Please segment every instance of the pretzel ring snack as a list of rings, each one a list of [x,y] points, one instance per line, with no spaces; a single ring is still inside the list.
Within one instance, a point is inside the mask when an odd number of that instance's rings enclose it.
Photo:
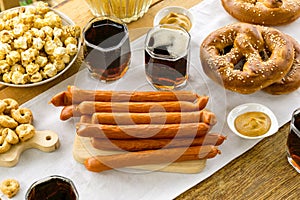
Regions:
[[[7,104],[2,100],[0,100],[0,114],[1,114],[5,111]]]
[[[16,132],[18,134],[19,138],[22,142],[26,141],[33,137],[35,133],[35,127],[30,124],[22,124],[18,126],[17,125]]]
[[[295,39],[290,36],[288,36],[293,43],[293,44],[295,51],[295,56],[293,64],[290,70],[283,79],[263,89],[265,92],[275,95],[286,94],[292,92],[296,90],[300,87],[300,45]]]
[[[15,109],[11,110],[11,116],[18,122],[22,124],[30,124],[32,121],[33,116],[31,110],[27,108],[17,108],[19,109]]]
[[[18,192],[20,188],[20,185],[18,181],[14,179],[7,179],[3,181],[2,182],[0,186],[0,188],[3,194],[10,198],[16,195]]]
[[[6,135],[5,139],[8,143],[13,144],[17,144],[19,142],[19,138],[17,134],[12,129],[7,128],[3,129],[2,134],[2,135]]]
[[[2,100],[6,105],[6,107],[4,111],[2,112],[5,114],[10,114],[11,110],[13,109],[17,109],[19,106],[18,102],[15,100],[11,98],[7,98]]]
[[[289,23],[299,18],[300,14],[300,0],[222,0],[222,4],[225,10],[232,16],[240,21],[245,22],[264,25],[276,25]]]
[[[18,124],[14,119],[7,115],[0,115],[0,124],[2,127],[11,128],[13,129],[17,127],[18,125]]]
[[[10,143],[5,140],[4,139],[3,143],[0,144],[0,153],[4,153],[8,151],[10,149],[11,145]]]
[[[223,27],[213,32],[206,37],[200,47],[200,56],[203,69],[207,76],[220,84],[223,84],[226,89],[245,94],[253,93],[274,83],[281,80],[287,73],[290,69],[292,65],[294,57],[294,51],[292,42],[288,39],[286,35],[278,30],[270,27],[266,27],[244,23],[235,23]]]

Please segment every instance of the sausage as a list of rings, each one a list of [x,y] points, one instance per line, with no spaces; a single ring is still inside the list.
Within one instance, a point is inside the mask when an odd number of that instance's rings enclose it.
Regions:
[[[97,124],[107,124],[118,125],[141,124],[177,124],[182,123],[203,122],[212,125],[216,124],[216,118],[215,114],[209,111],[205,110],[189,112],[161,112],[139,113],[122,113],[118,112],[108,113],[100,112],[102,113],[94,113],[92,116],[92,123]]]
[[[103,150],[114,151],[138,151],[156,149],[166,148],[183,147],[194,146],[209,145],[213,145],[218,146],[222,144],[226,138],[226,137],[220,134],[215,134],[211,133],[204,136],[196,138],[184,138],[162,139],[145,139],[127,140],[105,139],[92,138],[91,142],[93,147],[97,149]]]
[[[195,160],[208,159],[212,158],[221,153],[216,146],[208,145],[206,146],[197,146],[186,148],[176,148],[153,150],[149,150],[134,152],[128,152],[123,154],[105,155],[101,155],[89,158],[85,160],[84,164],[87,170],[94,172],[101,172],[107,170],[126,167],[143,165],[152,164],[158,164],[178,162],[184,161]]]
[[[60,115],[61,120],[66,120],[74,116],[86,115],[90,115],[96,112],[130,112],[134,113],[157,112],[189,112],[202,110],[206,105],[208,101],[208,96],[198,97],[198,100],[194,103],[189,102],[185,101],[158,102],[104,102],[84,101],[77,105],[73,105],[65,106]]]
[[[50,102],[55,106],[66,106],[74,104],[78,104],[84,101],[89,101],[112,102],[154,102],[161,101],[159,102],[166,101],[182,101],[195,102],[199,96],[195,93],[191,91],[116,91],[94,90],[83,90],[79,89],[74,86],[68,86],[68,90],[60,93],[52,97]]]
[[[208,133],[211,128],[211,126],[207,124],[202,122],[198,123],[171,124],[153,124],[147,125],[143,124],[137,125],[110,125],[96,124],[82,123],[78,122],[76,126],[76,132],[78,136],[87,137],[93,137],[105,139],[107,138],[112,139],[139,139],[146,138],[150,139],[167,138],[174,138],[175,136],[179,138],[188,137],[199,137],[204,135]]]

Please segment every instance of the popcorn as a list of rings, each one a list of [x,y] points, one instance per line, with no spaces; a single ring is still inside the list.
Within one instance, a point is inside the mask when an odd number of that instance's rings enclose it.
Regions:
[[[18,62],[20,61],[20,56],[19,52],[15,51],[11,51],[7,54],[6,58],[7,62],[9,65],[13,65]]]
[[[36,7],[30,6],[3,12],[2,17],[0,20],[0,80],[9,83],[20,84],[35,83],[54,76],[60,71],[61,71],[70,63],[72,58],[78,53],[78,38],[80,37],[81,31],[79,26],[69,25],[64,25],[61,17],[55,12],[49,8],[47,3],[42,2],[38,2]]]
[[[44,68],[44,72],[47,76],[48,77],[52,77],[56,75],[58,71],[57,70],[55,66],[56,65],[54,65],[50,63],[48,63]]]
[[[59,58],[63,57],[64,54],[65,56],[66,52],[66,48],[64,47],[58,47],[54,49],[53,56],[57,58]]]
[[[40,65],[33,63],[29,63],[31,64],[26,65],[26,72],[28,75],[32,75],[38,72],[40,67],[38,66]]]
[[[2,30],[0,33],[0,41],[4,43],[10,43],[14,37],[13,36],[12,32],[9,30]]]

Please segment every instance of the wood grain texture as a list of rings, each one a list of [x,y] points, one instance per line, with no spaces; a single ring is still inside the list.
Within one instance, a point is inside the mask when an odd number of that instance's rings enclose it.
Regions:
[[[289,164],[286,157],[286,142],[289,129],[289,124],[287,123],[274,135],[263,140],[250,150],[231,162],[213,175],[177,197],[176,200],[215,199],[245,199],[249,200],[266,199],[299,199],[300,195],[299,185],[300,181],[300,176]]]

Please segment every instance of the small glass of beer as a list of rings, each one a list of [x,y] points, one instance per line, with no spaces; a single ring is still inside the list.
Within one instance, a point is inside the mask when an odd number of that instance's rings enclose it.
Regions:
[[[148,31],[145,41],[145,71],[148,82],[155,88],[159,90],[172,90],[179,89],[185,86],[187,82],[188,76],[189,63],[190,47],[190,34],[184,29],[178,26],[163,24],[165,25],[159,25],[154,27]]]
[[[293,112],[292,117],[290,124],[290,129],[287,141],[288,153],[288,160],[291,165],[300,173],[300,107]]]
[[[118,79],[122,77],[126,72],[130,64],[131,57],[131,53],[129,37],[128,29],[126,24],[119,19],[115,17],[111,16],[102,16],[93,19],[86,25],[83,31],[83,48],[84,60],[92,76],[104,82],[113,81]]]

